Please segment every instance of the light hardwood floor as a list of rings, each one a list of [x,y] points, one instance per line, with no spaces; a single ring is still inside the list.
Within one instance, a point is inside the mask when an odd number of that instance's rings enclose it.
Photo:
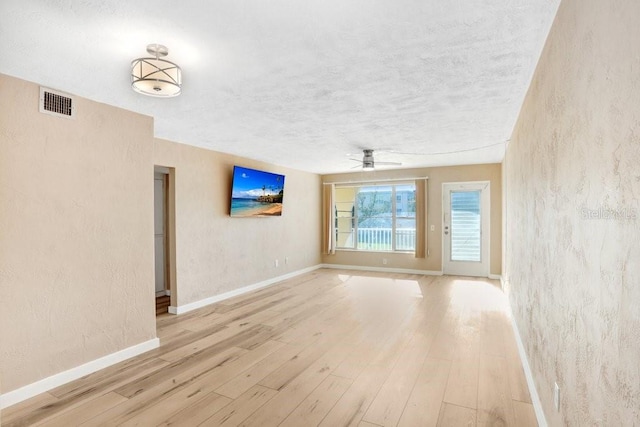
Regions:
[[[157,320],[160,348],[65,385],[3,410],[2,426],[101,426],[105,425],[176,426],[316,426],[537,426],[507,310],[506,300],[496,281],[458,277],[437,277],[330,270],[319,270],[181,316],[161,315]]]

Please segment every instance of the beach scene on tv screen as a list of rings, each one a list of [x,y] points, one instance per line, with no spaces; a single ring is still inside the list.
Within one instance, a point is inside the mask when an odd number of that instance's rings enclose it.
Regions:
[[[256,216],[278,216],[282,215],[282,209],[284,182],[284,176],[267,172],[236,166],[234,169],[231,208],[231,216],[249,217]]]

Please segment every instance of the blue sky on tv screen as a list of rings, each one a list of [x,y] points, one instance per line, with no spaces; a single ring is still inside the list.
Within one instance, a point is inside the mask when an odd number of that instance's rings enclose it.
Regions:
[[[234,170],[233,179],[232,198],[254,198],[263,195],[272,195],[277,194],[284,188],[284,176],[267,172],[235,166]]]

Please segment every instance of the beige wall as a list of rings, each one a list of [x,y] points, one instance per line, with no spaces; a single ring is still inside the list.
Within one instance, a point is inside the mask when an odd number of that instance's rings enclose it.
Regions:
[[[366,172],[326,175],[322,177],[323,182],[342,182],[393,179],[428,176],[427,193],[427,247],[429,254],[425,259],[416,258],[411,254],[380,252],[337,251],[335,255],[323,255],[322,262],[329,264],[351,265],[373,267],[411,269],[434,271],[442,271],[442,184],[449,182],[489,181],[491,200],[490,247],[491,257],[490,270],[491,274],[500,274],[501,270],[502,254],[501,249],[502,217],[501,164],[496,164],[481,165],[459,166],[397,170]],[[431,224],[435,226],[435,231],[429,231]],[[387,265],[383,264],[383,259],[387,259]]]
[[[73,120],[38,113],[39,85],[0,75],[0,293],[3,302],[0,312],[0,392],[5,393],[145,341],[155,338],[153,229],[153,164],[174,168],[177,305],[183,305],[320,263],[320,176],[310,174],[153,138],[153,118],[76,97],[77,117]],[[269,218],[229,218],[229,205],[233,164],[285,174],[284,216]]]
[[[506,258],[504,276],[514,314],[528,357],[547,420],[551,426],[627,426],[640,424],[640,59],[638,52],[640,44],[640,2],[633,0],[606,2],[594,0],[564,0],[561,4],[516,126],[504,165],[506,182]],[[561,407],[558,413],[553,406],[553,382],[560,384]],[[600,207],[615,211],[621,216],[605,219]]]
[[[153,122],[151,118],[77,97],[77,117],[73,120],[38,113],[39,85],[0,75],[0,299],[0,373],[3,393],[131,346],[155,338],[153,295],[153,185],[152,176]]]
[[[155,139],[154,161],[156,165],[175,168],[177,291],[177,305],[183,305],[311,266],[320,264],[321,208],[320,178],[317,174],[306,173],[177,143]],[[234,218],[229,217],[232,170],[235,164],[285,175],[285,191],[282,217]],[[279,266],[275,267],[275,259],[279,259]]]

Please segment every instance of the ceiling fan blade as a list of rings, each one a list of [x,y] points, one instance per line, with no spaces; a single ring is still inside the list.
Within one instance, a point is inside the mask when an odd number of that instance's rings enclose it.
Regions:
[[[362,168],[362,165],[358,165],[356,166],[355,166],[349,169],[355,169]]]
[[[396,162],[392,162],[376,161],[375,164],[378,165],[402,165],[402,163]]]
[[[362,163],[362,160],[360,159],[350,159],[352,158],[348,159],[354,161],[361,163]]]

